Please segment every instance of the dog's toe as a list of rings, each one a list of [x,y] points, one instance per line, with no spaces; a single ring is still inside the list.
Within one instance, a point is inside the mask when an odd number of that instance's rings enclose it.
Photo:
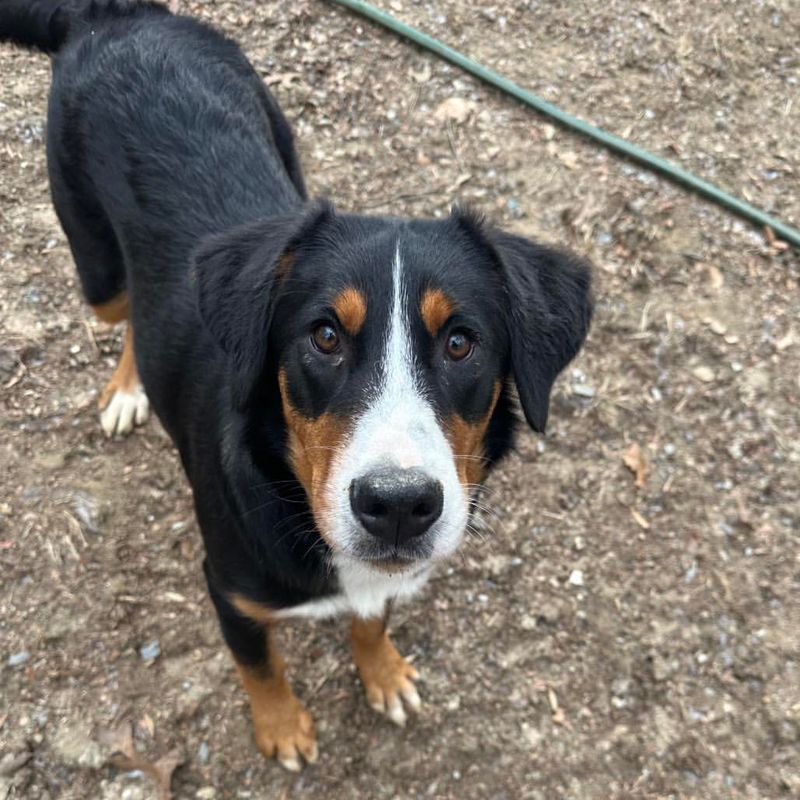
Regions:
[[[131,390],[116,389],[110,399],[100,413],[101,427],[108,438],[116,435],[127,435],[137,426],[143,425],[149,417],[149,401],[142,387],[138,385]]]

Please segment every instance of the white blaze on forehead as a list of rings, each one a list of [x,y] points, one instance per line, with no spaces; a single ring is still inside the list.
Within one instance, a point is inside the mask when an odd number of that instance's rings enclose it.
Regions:
[[[398,242],[392,266],[392,297],[382,362],[377,386],[365,412],[356,420],[350,440],[334,463],[330,482],[331,540],[347,553],[356,542],[369,540],[369,536],[353,516],[349,501],[349,489],[351,482],[377,468],[420,469],[441,482],[443,489],[443,512],[428,534],[433,546],[433,557],[440,557],[451,553],[460,542],[467,520],[467,499],[456,472],[453,452],[418,379],[407,312],[408,300],[400,246]]]

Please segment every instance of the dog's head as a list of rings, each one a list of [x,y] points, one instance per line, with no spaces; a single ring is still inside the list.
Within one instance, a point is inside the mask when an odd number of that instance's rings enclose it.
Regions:
[[[486,226],[472,213],[456,210],[443,222],[340,215],[324,204],[305,211],[256,222],[217,237],[201,247],[196,259],[200,311],[206,325],[230,359],[236,402],[257,417],[265,383],[276,386],[285,425],[287,462],[308,496],[318,531],[333,551],[389,570],[452,554],[467,529],[471,493],[490,465],[510,447],[512,421],[508,391],[512,377],[528,424],[537,431],[544,431],[552,382],[583,344],[591,317],[589,265],[568,254]]]

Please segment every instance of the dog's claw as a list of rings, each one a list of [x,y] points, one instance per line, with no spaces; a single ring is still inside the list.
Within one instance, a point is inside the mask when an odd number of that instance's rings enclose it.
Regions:
[[[356,665],[365,688],[368,703],[372,709],[384,715],[391,721],[400,727],[405,727],[408,719],[408,712],[416,713],[420,711],[422,703],[419,694],[413,681],[419,678],[417,670],[400,655],[388,637],[384,636],[367,649],[361,650],[356,654]]]

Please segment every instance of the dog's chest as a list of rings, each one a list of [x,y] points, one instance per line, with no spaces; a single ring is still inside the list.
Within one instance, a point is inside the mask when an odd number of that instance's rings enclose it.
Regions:
[[[334,563],[338,578],[339,593],[281,610],[274,615],[280,619],[295,618],[323,618],[348,613],[364,618],[381,617],[385,612],[387,602],[406,599],[420,591],[430,577],[431,567],[427,566],[420,570],[397,574],[386,574],[365,568],[363,565],[335,555]]]

